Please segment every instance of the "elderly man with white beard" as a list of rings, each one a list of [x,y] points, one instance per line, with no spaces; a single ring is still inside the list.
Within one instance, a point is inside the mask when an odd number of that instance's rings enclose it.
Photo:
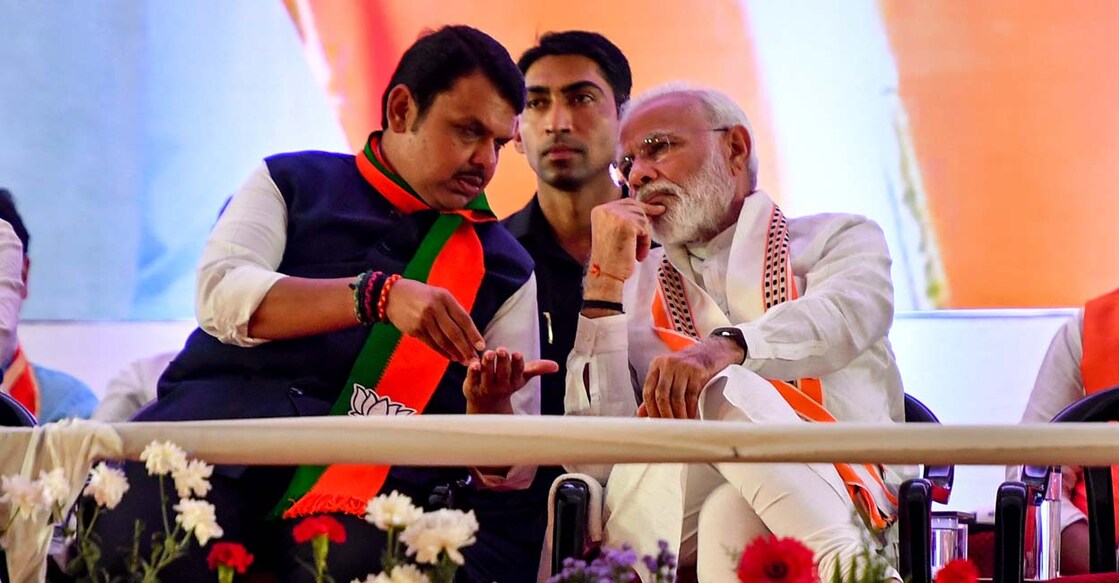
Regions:
[[[592,213],[592,249],[575,345],[568,362],[566,410],[569,415],[632,416],[766,423],[903,421],[903,389],[887,335],[894,315],[889,252],[880,227],[864,217],[836,213],[787,219],[757,184],[758,164],[748,118],[728,96],[713,90],[673,85],[653,90],[630,101],[622,117],[619,167],[628,181],[633,197],[597,206]],[[700,582],[735,581],[734,562],[727,550],[740,550],[758,536],[795,537],[811,548],[825,577],[860,553],[868,541],[883,548],[895,513],[897,476],[886,467],[859,464],[633,464],[602,468],[579,468],[605,480],[608,471],[606,544],[632,543],[640,552],[652,552],[661,538],[680,551],[681,564],[696,562]]]

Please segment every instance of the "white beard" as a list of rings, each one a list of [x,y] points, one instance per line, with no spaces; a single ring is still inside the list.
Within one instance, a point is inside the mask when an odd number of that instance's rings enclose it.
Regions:
[[[663,245],[674,245],[701,242],[717,234],[726,214],[734,192],[734,183],[728,164],[721,156],[713,155],[708,157],[703,166],[678,184],[665,179],[660,179],[637,189],[636,195],[639,200],[645,200],[654,193],[663,192],[672,194],[673,198],[667,206],[665,213],[651,220],[650,228],[653,239]]]

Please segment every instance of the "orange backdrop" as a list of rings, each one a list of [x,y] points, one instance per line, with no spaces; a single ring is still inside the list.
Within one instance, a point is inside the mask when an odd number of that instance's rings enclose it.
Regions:
[[[1030,307],[1080,305],[1085,299],[1119,285],[1119,270],[1110,236],[1119,212],[1119,197],[1111,194],[1119,156],[1118,78],[1111,63],[1119,52],[1119,3],[1095,2],[946,0],[930,3],[880,0],[881,13],[898,68],[901,97],[906,109],[950,294],[941,300],[942,307]],[[449,2],[434,0],[284,0],[305,42],[310,61],[336,101],[348,137],[355,148],[380,121],[380,96],[398,57],[421,31],[448,23],[469,23],[495,36],[515,58],[547,30],[587,29],[604,33],[629,56],[637,91],[674,79],[718,87],[736,98],[753,119],[762,165],[761,187],[781,199],[781,166],[748,19],[739,1],[717,0],[665,3],[589,0],[541,3],[506,0]],[[532,195],[534,179],[522,156],[510,150],[503,155],[496,178],[487,191],[499,216],[517,210]]]
[[[663,83],[682,79],[701,84],[716,86],[733,95],[751,116],[761,152],[774,152],[763,93],[757,82],[756,60],[740,6],[735,0],[702,0],[702,9],[683,3],[665,3],[650,11],[648,2],[587,0],[541,3],[506,0],[479,2],[448,2],[435,0],[370,2],[321,0],[285,0],[305,39],[316,32],[321,39],[324,61],[330,65],[330,93],[340,97],[340,116],[352,145],[362,144],[371,128],[380,128],[380,97],[396,62],[421,31],[452,23],[467,23],[489,33],[505,45],[514,59],[534,44],[540,33],[580,28],[602,32],[626,54],[634,74],[634,92]],[[523,157],[510,149],[504,152],[496,176],[487,193],[495,210],[501,217],[521,208],[533,194],[535,179]],[[762,157],[762,186],[779,197],[777,159]],[[317,31],[309,31],[307,25],[313,22]]]
[[[958,307],[1047,306],[1080,305],[1088,298],[1119,286],[1119,265],[1115,234],[1119,200],[1115,185],[1119,176],[1119,79],[1115,65],[1119,49],[1119,2],[1103,2],[938,0],[934,2],[883,1],[882,12],[898,64],[901,94],[906,107],[951,292],[950,305]]]

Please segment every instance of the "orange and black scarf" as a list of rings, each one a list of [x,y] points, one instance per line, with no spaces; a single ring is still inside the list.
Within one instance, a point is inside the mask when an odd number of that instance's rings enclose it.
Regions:
[[[666,254],[658,271],[658,287],[651,307],[654,332],[664,345],[674,352],[696,344],[701,337],[693,318],[693,311],[685,291],[685,284],[682,276],[669,260]],[[785,217],[778,206],[770,204],[764,250],[765,254],[761,285],[765,311],[799,297],[790,258],[788,225]],[[889,526],[895,518],[889,507],[896,507],[896,499],[882,481],[882,469],[872,464],[857,464],[835,463],[835,467],[856,507],[870,526],[880,531]],[[767,379],[782,397],[803,420],[811,422],[836,422],[834,416],[824,408],[823,386],[818,378],[803,378],[790,381]],[[886,500],[878,501],[873,493],[879,491]],[[867,483],[873,483],[876,487],[873,492]]]

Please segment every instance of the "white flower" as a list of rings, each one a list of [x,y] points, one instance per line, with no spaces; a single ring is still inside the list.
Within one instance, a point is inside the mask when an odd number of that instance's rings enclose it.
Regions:
[[[23,476],[16,475],[0,477],[0,502],[8,502],[13,512],[19,512],[21,517],[26,518],[36,512],[50,507],[51,502],[42,484]]]
[[[203,497],[212,489],[209,480],[214,467],[200,460],[195,459],[179,469],[172,468],[172,474],[177,492],[181,499],[191,496],[192,491],[196,496]]]
[[[141,452],[140,460],[144,461],[149,475],[166,475],[173,471],[180,470],[186,466],[186,456],[184,451],[176,445],[168,441],[161,442],[153,441]]]
[[[100,462],[91,472],[89,481],[84,490],[85,494],[93,497],[97,504],[111,510],[117,506],[121,500],[123,495],[130,487],[123,471],[117,468],[111,467],[104,462]]]
[[[445,551],[452,561],[460,565],[465,562],[459,548],[475,543],[475,535],[479,526],[473,511],[466,513],[456,510],[441,509],[437,511],[424,514],[404,530],[400,539],[407,547],[407,554],[416,556],[418,563],[437,564],[440,553]]]
[[[384,573],[367,576],[365,580],[354,579],[351,583],[430,583],[430,579],[416,566],[407,564],[394,567],[389,576]]]
[[[66,478],[62,468],[55,468],[49,472],[41,470],[40,475],[38,480],[42,487],[51,505],[57,504],[64,505],[69,497],[71,489],[69,482]]]
[[[202,500],[184,499],[173,507],[178,512],[175,519],[187,532],[193,532],[200,545],[205,546],[211,538],[220,538],[223,534],[223,529],[217,524],[214,506],[210,503]]]
[[[390,579],[391,583],[430,583],[430,579],[416,566],[407,564],[394,567],[390,575]]]
[[[407,527],[423,515],[423,510],[413,505],[411,498],[394,490],[388,495],[378,495],[367,504],[365,520],[382,530],[387,531],[391,528]]]
[[[389,576],[383,573],[377,574],[371,574],[367,576],[364,580],[354,579],[350,583],[391,583]]]

